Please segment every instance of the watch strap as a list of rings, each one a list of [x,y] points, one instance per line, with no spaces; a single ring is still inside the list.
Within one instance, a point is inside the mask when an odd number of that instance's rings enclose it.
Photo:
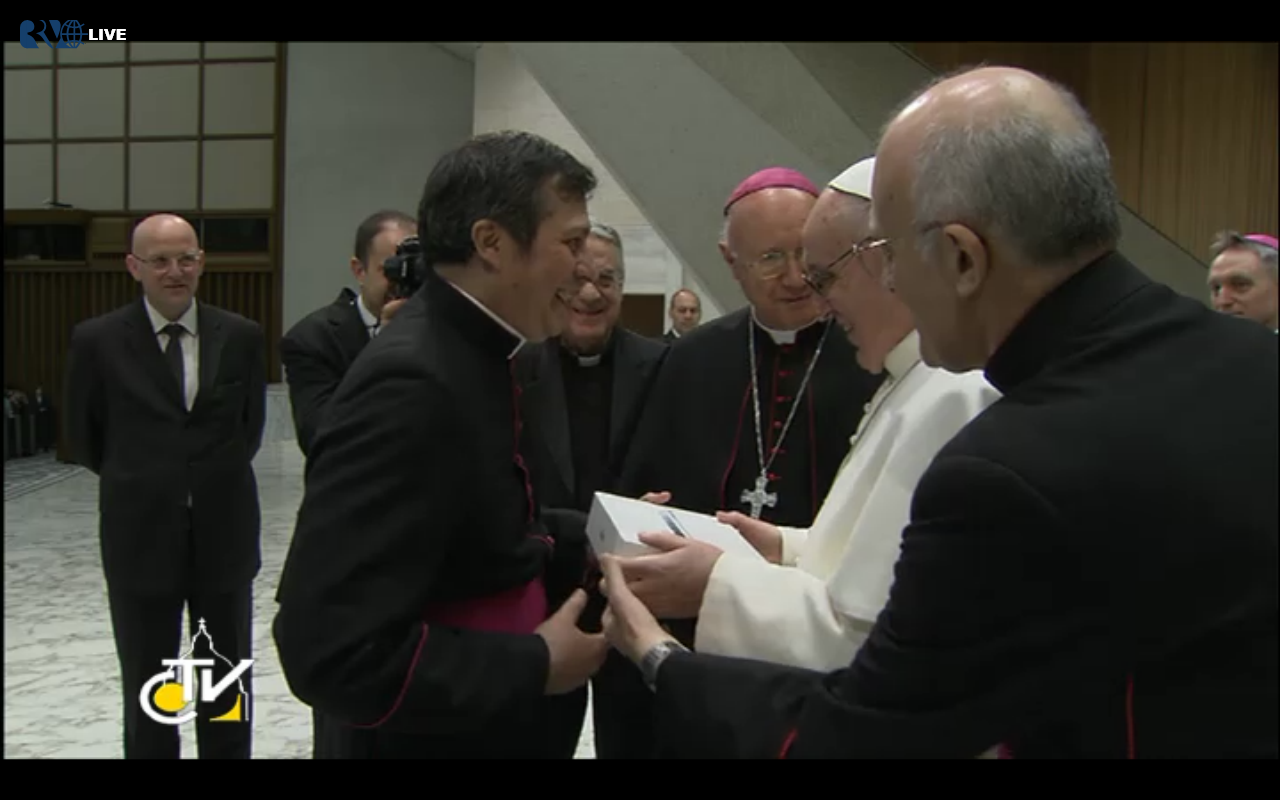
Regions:
[[[678,642],[671,640],[667,640],[652,647],[641,659],[640,668],[645,685],[652,691],[656,691],[657,676],[659,668],[669,655],[674,652],[689,652],[686,648]]]

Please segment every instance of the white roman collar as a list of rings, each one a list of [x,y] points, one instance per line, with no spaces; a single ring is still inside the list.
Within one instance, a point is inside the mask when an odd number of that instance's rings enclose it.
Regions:
[[[885,360],[885,370],[892,381],[899,381],[917,364],[921,361],[921,357],[918,333],[914,328],[903,340],[890,351]]]
[[[888,399],[901,384],[906,375],[921,362],[918,332],[914,329],[894,347],[886,357],[884,369],[886,377],[871,399],[863,406],[863,416],[855,432],[850,438],[851,446],[855,445],[875,415],[886,403]]]
[[[796,330],[780,330],[771,328],[761,323],[757,316],[753,306],[751,309],[751,318],[754,324],[767,333],[774,342],[779,345],[785,345],[794,344],[799,332],[808,328],[817,323],[822,321],[822,317]]]
[[[514,358],[526,342],[526,338],[508,323],[470,294],[457,285],[450,281],[445,281],[457,291],[485,313],[489,317],[517,339],[517,344],[508,356],[508,359]]]

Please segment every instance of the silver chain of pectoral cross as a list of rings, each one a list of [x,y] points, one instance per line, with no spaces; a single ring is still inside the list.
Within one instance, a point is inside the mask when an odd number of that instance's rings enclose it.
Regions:
[[[769,470],[790,428],[815,368],[830,330],[832,322],[828,320],[822,336],[806,370],[799,388],[793,397],[790,411],[767,460],[764,453],[764,441],[758,385],[759,381],[755,340],[755,323],[748,325],[751,380],[758,461],[761,469],[752,490],[743,490],[740,501],[751,506],[750,516],[759,519],[764,506],[773,507],[778,499],[776,493],[767,492]]]

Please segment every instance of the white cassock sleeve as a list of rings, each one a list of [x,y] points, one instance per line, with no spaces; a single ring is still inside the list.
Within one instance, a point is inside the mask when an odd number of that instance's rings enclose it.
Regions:
[[[870,627],[855,626],[835,612],[825,580],[792,566],[779,566],[726,553],[718,559],[707,588],[697,625],[695,645],[697,651],[708,654],[743,657],[811,669],[825,665],[848,666]]]
[[[695,648],[705,654],[752,659],[827,672],[847,666],[867,637],[887,599],[915,486],[938,450],[999,395],[978,373],[955,375],[936,372],[911,400],[896,408],[886,405],[874,432],[869,428],[846,474],[838,475],[813,530],[783,529],[783,558],[781,566],[726,554],[719,558],[707,584],[697,623]]]

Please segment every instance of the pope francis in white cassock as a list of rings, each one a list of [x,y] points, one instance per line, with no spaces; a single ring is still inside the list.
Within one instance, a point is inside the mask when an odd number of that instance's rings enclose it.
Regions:
[[[903,336],[884,358],[885,381],[868,405],[859,429],[850,440],[851,447],[811,528],[783,528],[780,565],[725,553],[717,559],[702,599],[694,649],[707,654],[756,659],[829,672],[849,665],[887,600],[915,485],[940,448],[1000,396],[979,371],[957,374],[923,364],[917,336],[903,307]],[[861,282],[861,300],[901,305],[869,267],[884,242],[860,240],[866,229],[865,223],[841,242],[860,242],[828,267],[828,290],[838,280]],[[830,183],[828,189],[847,195],[840,202],[869,202],[874,158],[859,162]],[[854,305],[844,310],[834,294],[826,300],[856,341],[861,333]],[[812,274],[810,283],[819,289],[823,276]]]

